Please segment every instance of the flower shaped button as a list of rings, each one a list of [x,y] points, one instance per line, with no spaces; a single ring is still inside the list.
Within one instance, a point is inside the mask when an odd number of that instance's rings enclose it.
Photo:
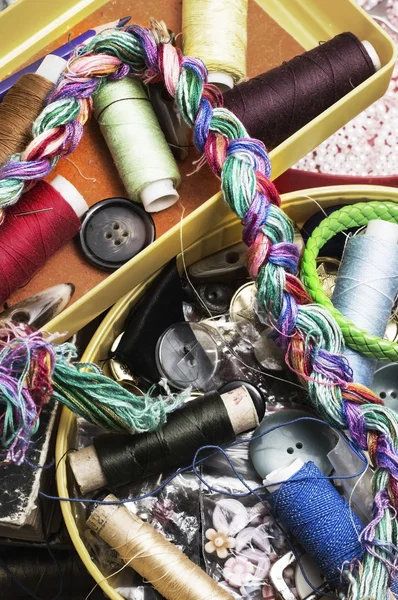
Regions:
[[[250,561],[243,557],[239,556],[240,557],[232,557],[227,560],[224,566],[223,575],[228,584],[235,588],[239,588],[252,582],[255,569],[254,565]]]
[[[205,546],[205,551],[208,553],[217,553],[218,558],[225,559],[228,555],[230,549],[235,547],[235,539],[229,536],[228,530],[216,530],[211,528],[206,531],[205,535],[208,540]]]

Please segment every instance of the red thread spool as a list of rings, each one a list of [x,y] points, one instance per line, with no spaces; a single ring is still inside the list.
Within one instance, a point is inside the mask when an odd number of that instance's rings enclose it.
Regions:
[[[50,257],[73,238],[80,229],[80,217],[88,207],[76,189],[66,180],[62,177],[58,176],[51,185],[43,181],[37,183],[31,190],[24,194],[20,201],[8,210],[5,221],[0,230],[0,304],[4,303],[14,290],[28,282],[31,278],[45,263]],[[62,190],[63,196],[56,188]]]

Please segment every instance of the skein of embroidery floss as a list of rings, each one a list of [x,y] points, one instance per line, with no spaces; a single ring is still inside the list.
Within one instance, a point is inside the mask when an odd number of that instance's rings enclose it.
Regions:
[[[140,480],[154,474],[159,474],[168,470],[189,465],[200,447],[207,445],[225,445],[235,440],[237,435],[254,428],[263,417],[265,408],[264,402],[256,400],[256,405],[245,387],[240,387],[221,395],[214,391],[191,401],[170,415],[166,424],[160,429],[152,433],[135,435],[104,435],[94,439],[94,445],[74,453],[69,456],[70,465],[82,495],[109,485],[115,487]]]
[[[393,304],[398,291],[398,224],[384,221],[374,220],[369,222],[365,234],[352,237],[347,243],[340,266],[332,299],[333,304],[342,314],[356,325],[370,334],[383,338],[390,319]],[[377,363],[377,359],[363,355],[346,346],[345,354],[353,371],[353,380],[370,388]]]
[[[123,505],[102,505],[95,508],[87,521],[88,527],[95,532],[107,543],[117,551],[126,564],[137,572],[168,600],[233,600],[233,596],[217,585],[217,583],[198,566],[191,561],[180,549],[167,540],[150,525],[131,512]],[[111,494],[104,498],[106,502],[118,502],[117,498]]]
[[[269,474],[263,483],[269,491],[268,500],[275,511],[275,515],[285,525],[323,573],[329,583],[334,587],[340,587],[342,570],[349,570],[350,564],[362,557],[364,550],[358,537],[365,526],[350,508],[347,502],[313,462],[304,463],[299,457],[294,462]]]
[[[65,67],[67,61],[55,55],[47,55],[35,74],[23,74],[18,81],[8,92],[0,105],[0,165],[11,155],[23,151],[31,140],[32,136],[31,132],[33,123],[45,106],[45,101]]]
[[[183,0],[182,22],[183,50],[185,55],[201,58],[209,71],[208,81],[217,85],[222,91],[230,89],[240,80],[246,76],[247,30],[247,20],[248,0],[200,0]]]
[[[236,115],[246,127],[250,136],[262,140],[268,150],[273,149],[375,73],[381,66],[377,53],[371,44],[366,41],[362,42],[351,33],[343,33],[309,51],[293,58],[280,66],[240,84],[224,94],[224,106]]]
[[[73,238],[80,229],[80,217],[89,209],[83,198],[72,184],[61,176],[57,176],[50,184],[43,181],[37,183],[31,190],[24,194],[18,204],[10,207],[0,233],[0,249],[2,258],[0,262],[0,303],[4,303],[14,290],[28,282],[33,275],[38,271],[53,254]]]
[[[142,203],[146,211],[155,212],[168,208],[178,200],[177,187],[180,181],[179,170],[162,132],[143,85],[137,79],[126,78],[122,80],[105,83],[94,96],[94,113],[130,199]]]

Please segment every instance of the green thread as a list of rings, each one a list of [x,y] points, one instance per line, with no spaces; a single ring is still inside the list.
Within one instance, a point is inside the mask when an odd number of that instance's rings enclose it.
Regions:
[[[65,405],[73,412],[101,427],[118,432],[140,433],[147,431],[154,431],[166,422],[167,414],[174,411],[189,396],[190,390],[174,395],[151,397],[152,389],[143,396],[135,396],[115,381],[105,376],[99,367],[92,363],[70,363],[72,359],[76,358],[76,350],[74,346],[67,343],[56,347],[56,361],[52,377],[54,391],[53,398]]]
[[[94,112],[125,187],[131,200],[140,201],[140,196],[143,190],[151,183],[163,180],[171,180],[176,188],[180,182],[180,175],[174,159],[165,139],[143,86],[137,79],[125,78],[123,80],[103,83],[94,96]]]

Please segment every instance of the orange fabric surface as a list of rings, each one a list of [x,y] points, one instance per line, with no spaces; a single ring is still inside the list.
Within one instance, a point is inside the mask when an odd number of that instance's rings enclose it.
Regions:
[[[83,195],[90,206],[103,199],[115,196],[127,197],[120,178],[94,118],[88,124],[80,145],[73,155],[61,160],[49,180],[59,173],[70,180]],[[72,282],[76,287],[72,303],[109,275],[88,263],[80,252],[77,243],[73,241],[54,255],[31,281],[12,295],[8,302],[10,306],[46,288],[59,283]],[[303,51],[299,44],[261,9],[253,0],[249,0],[248,35],[248,76],[253,76],[276,66]],[[164,20],[169,28],[177,33],[181,31],[181,0],[112,0],[73,28],[68,35],[72,38],[94,27],[131,14],[131,23],[148,26],[150,17]],[[187,160],[179,163],[182,179],[179,189],[180,199],[187,215],[219,190],[219,182],[206,167],[189,177],[196,167],[191,162],[199,157],[193,147]],[[154,215],[157,238],[181,220],[181,203],[172,207]],[[39,55],[44,55],[67,41],[68,36],[64,35]]]

